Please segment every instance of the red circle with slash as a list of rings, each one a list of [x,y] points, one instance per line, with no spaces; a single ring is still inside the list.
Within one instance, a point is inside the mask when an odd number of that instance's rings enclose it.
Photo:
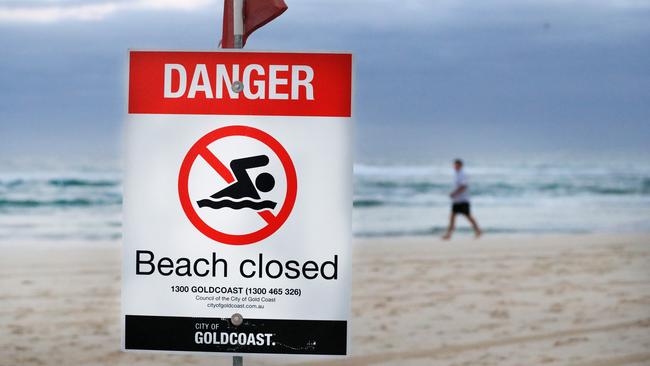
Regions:
[[[221,243],[235,245],[244,245],[258,242],[270,236],[282,226],[289,216],[294,206],[297,193],[297,178],[294,165],[287,151],[274,137],[263,131],[252,127],[236,125],[219,128],[210,132],[202,137],[190,148],[181,165],[178,180],[178,191],[181,205],[185,214],[197,229],[206,236]],[[259,211],[258,215],[266,222],[265,226],[256,231],[244,234],[229,234],[216,230],[206,223],[198,214],[191,201],[188,188],[190,171],[196,159],[200,156],[228,183],[232,183],[234,179],[231,171],[215,156],[208,150],[207,146],[220,139],[234,136],[239,136],[251,138],[259,141],[269,147],[279,159],[285,173],[287,185],[285,199],[278,214],[274,215],[270,210]]]

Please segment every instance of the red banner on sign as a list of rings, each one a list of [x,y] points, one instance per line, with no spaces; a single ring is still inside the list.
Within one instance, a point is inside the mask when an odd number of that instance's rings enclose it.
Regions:
[[[351,117],[352,54],[298,53],[225,52],[165,52],[131,51],[130,55],[129,92],[129,113],[150,114],[194,114],[249,115],[323,116]]]

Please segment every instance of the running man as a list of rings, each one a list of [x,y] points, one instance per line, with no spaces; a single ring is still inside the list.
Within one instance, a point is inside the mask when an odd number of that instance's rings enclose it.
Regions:
[[[449,225],[446,233],[442,238],[446,240],[450,239],[455,228],[455,219],[457,214],[462,214],[467,218],[472,226],[476,237],[478,238],[482,233],[476,221],[472,216],[470,211],[469,192],[468,180],[463,170],[463,161],[459,159],[454,160],[455,180],[455,189],[450,194],[452,201],[452,210],[450,217]]]

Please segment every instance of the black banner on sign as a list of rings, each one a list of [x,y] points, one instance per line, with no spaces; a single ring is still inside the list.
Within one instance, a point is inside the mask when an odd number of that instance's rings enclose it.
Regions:
[[[315,320],[246,319],[238,326],[233,326],[229,318],[206,318],[126,315],[125,330],[125,349],[130,350],[190,351],[199,352],[263,353],[286,354],[346,355],[347,337],[347,321]]]

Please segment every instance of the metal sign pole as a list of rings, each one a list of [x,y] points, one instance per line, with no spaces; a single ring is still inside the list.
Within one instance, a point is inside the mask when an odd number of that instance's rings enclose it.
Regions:
[[[243,48],[243,39],[244,27],[243,25],[244,21],[243,17],[244,5],[244,0],[233,0],[233,20],[234,48]]]
[[[243,318],[241,314],[237,313],[236,313],[231,316],[230,320],[232,325],[236,327],[240,326],[243,322]],[[243,356],[233,356],[233,366],[243,366]]]
[[[234,38],[233,43],[234,47],[239,49],[243,48],[243,31],[244,27],[243,25],[244,21],[243,17],[244,5],[244,0],[233,0],[233,32]],[[243,317],[239,314],[235,313],[231,318],[231,323],[236,326],[240,326],[243,321]],[[243,366],[243,356],[233,356],[233,366]],[[233,83],[233,87],[235,86]]]
[[[243,357],[241,356],[233,356],[233,366],[243,366]]]

